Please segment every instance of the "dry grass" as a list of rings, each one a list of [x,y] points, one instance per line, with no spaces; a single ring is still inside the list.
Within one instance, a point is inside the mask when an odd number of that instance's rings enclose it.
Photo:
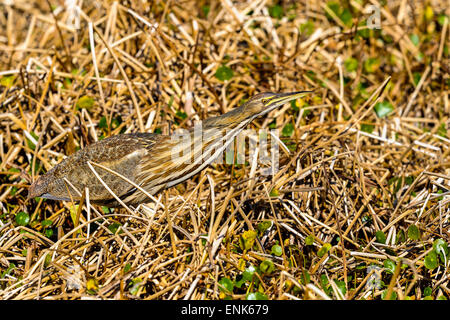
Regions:
[[[83,1],[79,30],[68,25],[63,1],[14,1],[12,5],[2,3],[0,17],[0,112],[0,299],[224,299],[245,299],[248,293],[260,292],[270,299],[380,299],[386,295],[416,299],[450,297],[448,254],[432,271],[424,265],[438,238],[450,243],[450,224],[449,45],[448,2],[391,1],[383,7],[378,1],[346,1],[344,5],[355,19],[347,21],[341,11],[332,11],[325,1],[284,2],[278,7],[267,1],[156,1],[146,5],[141,2]],[[77,149],[108,135],[140,131],[168,133],[177,128],[187,128],[197,121],[229,110],[259,91],[289,91],[316,88],[315,96],[286,106],[253,123],[253,128],[285,128],[283,141],[291,151],[280,151],[280,171],[273,177],[262,176],[259,167],[252,165],[214,165],[185,183],[157,195],[157,201],[130,211],[38,199],[26,200],[28,184]],[[368,2],[381,8],[381,30],[356,29],[354,25],[368,17],[362,9]],[[257,272],[230,293],[219,285],[239,281],[245,269],[271,267],[271,272]],[[373,290],[366,285],[375,264],[383,286]],[[231,80],[221,81],[214,75],[222,64],[234,70]],[[379,117],[373,109],[380,104],[395,107],[387,117]],[[415,239],[411,224],[420,230],[420,239]],[[277,17],[280,6],[284,13]]]

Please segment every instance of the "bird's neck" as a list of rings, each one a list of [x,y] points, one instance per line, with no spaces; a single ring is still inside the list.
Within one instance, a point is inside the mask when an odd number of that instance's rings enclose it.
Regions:
[[[247,111],[247,109],[243,106],[234,109],[222,115],[214,117],[209,118],[203,121],[202,124],[205,129],[215,128],[216,129],[226,129],[230,130],[237,127],[243,123],[247,124],[251,121],[253,114]]]

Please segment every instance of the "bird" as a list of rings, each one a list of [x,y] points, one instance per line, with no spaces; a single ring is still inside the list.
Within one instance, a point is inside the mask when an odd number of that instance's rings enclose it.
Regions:
[[[149,195],[153,196],[162,190],[176,185],[196,175],[218,157],[247,125],[257,117],[262,116],[284,104],[313,92],[314,91],[297,91],[286,93],[263,92],[253,96],[240,106],[224,114],[201,121],[201,135],[197,134],[198,125],[189,129],[183,139],[174,139],[172,135],[139,132],[115,135],[93,143],[67,157],[31,184],[28,191],[28,200],[37,197],[53,200],[79,201],[87,187],[90,202],[96,204],[109,207],[118,207],[124,204],[130,206],[136,207],[140,204],[149,202]]]

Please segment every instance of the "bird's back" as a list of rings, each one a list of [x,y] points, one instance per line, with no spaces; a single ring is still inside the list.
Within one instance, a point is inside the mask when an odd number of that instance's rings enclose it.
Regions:
[[[168,137],[155,134],[145,133],[135,133],[131,134],[123,134],[110,137],[92,144],[65,159],[47,174],[56,178],[65,178],[78,190],[82,192],[85,187],[89,187],[90,199],[93,203],[117,205],[116,200],[107,189],[106,189],[88,164],[88,160],[103,181],[118,197],[123,198],[134,192],[135,187],[117,175],[94,165],[97,164],[106,167],[134,182],[139,184],[136,178],[140,173],[142,163],[146,161],[146,157],[158,141]],[[74,190],[70,193],[74,199],[79,199],[78,193]]]

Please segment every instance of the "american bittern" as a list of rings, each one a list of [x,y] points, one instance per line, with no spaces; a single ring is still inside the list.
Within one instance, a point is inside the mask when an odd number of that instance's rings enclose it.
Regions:
[[[111,191],[126,204],[135,206],[141,203],[148,202],[148,198],[136,185],[152,195],[163,189],[173,186],[190,178],[202,170],[213,161],[254,118],[266,114],[275,108],[307,94],[313,91],[300,91],[291,93],[261,93],[254,96],[241,106],[223,115],[206,119],[202,124],[202,135],[200,145],[193,129],[189,130],[190,139],[183,143],[169,135],[165,135],[146,133],[123,134],[110,137],[92,144],[68,157],[34,182],[30,187],[28,198],[39,197],[55,200],[79,200],[83,191],[88,187],[91,202],[112,207],[119,206],[120,202],[112,195]],[[183,151],[184,157],[174,157],[174,150]]]

